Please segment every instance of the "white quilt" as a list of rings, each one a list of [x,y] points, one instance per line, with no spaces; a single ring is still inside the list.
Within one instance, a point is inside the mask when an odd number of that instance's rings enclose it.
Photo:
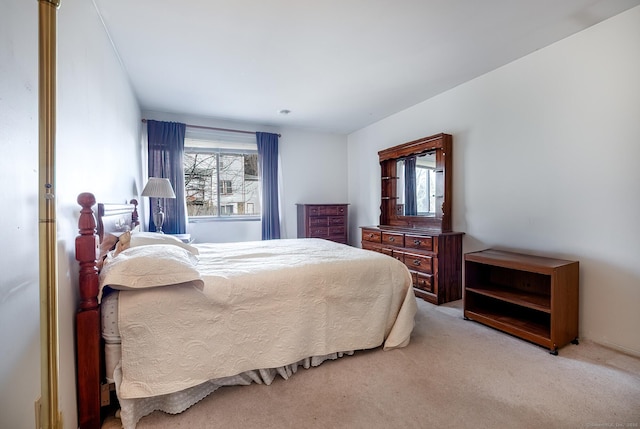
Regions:
[[[295,239],[237,243],[196,245],[200,253],[198,267],[205,286],[187,284],[120,292],[118,313],[122,348],[122,380],[117,393],[122,398],[140,398],[176,392],[202,383],[208,380],[236,375],[248,370],[281,367],[308,357],[352,350],[375,348],[383,344],[385,350],[408,345],[413,326],[416,306],[409,272],[404,264],[388,256],[319,239]]]

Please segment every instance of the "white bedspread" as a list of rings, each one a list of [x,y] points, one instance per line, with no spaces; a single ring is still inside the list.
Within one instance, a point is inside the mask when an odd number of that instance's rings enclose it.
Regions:
[[[204,288],[186,285],[121,292],[119,300],[119,327],[122,340],[122,380],[117,390],[120,398],[140,398],[176,392],[216,378],[232,376],[254,369],[279,367],[310,357],[351,350],[374,348],[383,344],[385,349],[407,346],[413,328],[416,305],[409,272],[404,264],[388,256],[319,239],[296,239],[238,243],[197,245],[200,252],[199,270],[203,276]]]

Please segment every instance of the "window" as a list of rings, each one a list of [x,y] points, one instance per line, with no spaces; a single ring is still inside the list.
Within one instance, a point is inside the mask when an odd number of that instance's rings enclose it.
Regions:
[[[260,218],[260,184],[258,172],[258,155],[254,136],[252,141],[237,141],[238,137],[225,139],[218,136],[191,137],[187,135],[185,142],[184,160],[185,194],[188,217],[193,218]]]
[[[220,187],[219,192],[220,195],[229,195],[233,193],[232,181],[230,180],[220,180],[219,183]]]

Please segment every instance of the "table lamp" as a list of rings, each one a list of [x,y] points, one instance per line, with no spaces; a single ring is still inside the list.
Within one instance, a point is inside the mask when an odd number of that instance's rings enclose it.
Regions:
[[[165,215],[160,204],[160,198],[176,198],[176,196],[169,180],[165,178],[150,177],[142,192],[141,196],[146,196],[152,198],[157,198],[157,207],[155,213],[153,213],[153,220],[157,233],[163,233],[162,228],[165,219]]]

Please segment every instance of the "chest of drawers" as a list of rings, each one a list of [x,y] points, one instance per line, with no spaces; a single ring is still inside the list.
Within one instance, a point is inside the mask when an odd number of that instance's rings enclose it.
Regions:
[[[462,239],[463,233],[455,232],[442,233],[395,229],[388,229],[377,227],[362,227],[362,248],[383,253],[398,259],[408,267],[413,279],[414,292],[417,296],[437,305],[462,298]]]
[[[345,244],[348,243],[348,204],[297,204],[297,238],[321,238]]]

